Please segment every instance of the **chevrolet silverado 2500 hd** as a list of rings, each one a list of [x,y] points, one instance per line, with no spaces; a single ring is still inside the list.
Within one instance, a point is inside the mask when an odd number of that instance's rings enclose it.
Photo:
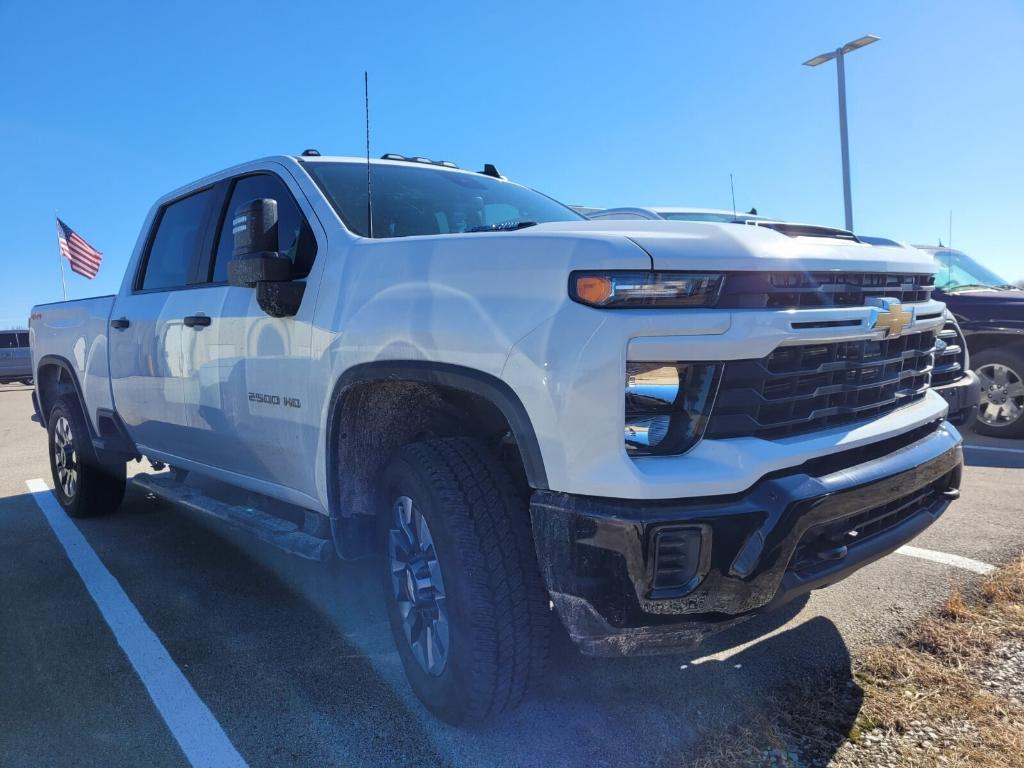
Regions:
[[[691,647],[709,634],[844,577],[909,540],[935,520],[958,494],[962,462],[961,437],[944,419],[948,405],[929,386],[944,305],[932,299],[932,261],[918,249],[867,244],[797,227],[662,221],[589,221],[549,198],[503,179],[491,165],[479,173],[396,156],[372,162],[306,154],[254,161],[207,177],[157,200],[144,223],[118,295],[35,307],[31,319],[36,407],[46,427],[56,496],[71,516],[103,515],[117,507],[125,491],[125,462],[142,457],[174,471],[134,477],[147,490],[246,529],[288,551],[313,559],[378,554],[394,638],[412,688],[431,710],[452,723],[479,720],[515,705],[541,675],[553,620],[588,654],[631,654]]]

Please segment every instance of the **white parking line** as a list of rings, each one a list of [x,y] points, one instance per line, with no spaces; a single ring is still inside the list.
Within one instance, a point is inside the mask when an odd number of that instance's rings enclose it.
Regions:
[[[965,443],[963,447],[967,449],[983,451],[1024,454],[1024,449],[993,446],[974,445]]]
[[[900,554],[953,566],[984,575],[988,574],[995,570],[995,566],[976,560],[952,554],[905,545],[895,551]]]
[[[248,765],[232,744],[212,713],[196,693],[152,630],[147,625],[118,582],[107,569],[81,533],[59,505],[46,484],[39,479],[25,481],[28,488],[114,635],[148,692],[154,704],[190,763],[197,768],[244,767]]]

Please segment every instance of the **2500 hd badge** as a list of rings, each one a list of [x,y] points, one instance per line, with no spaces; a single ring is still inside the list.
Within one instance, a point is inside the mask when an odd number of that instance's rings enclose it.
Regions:
[[[248,399],[250,402],[261,403],[271,405],[283,405],[284,407],[301,408],[301,402],[299,398],[254,392],[248,392]]]

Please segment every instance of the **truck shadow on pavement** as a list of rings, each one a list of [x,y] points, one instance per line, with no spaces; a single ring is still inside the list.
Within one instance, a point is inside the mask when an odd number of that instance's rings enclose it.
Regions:
[[[799,611],[803,602],[730,629],[690,654],[616,659],[582,657],[560,627],[553,644],[551,670],[544,685],[519,709],[497,721],[471,729],[452,728],[433,719],[412,696],[393,647],[382,602],[378,561],[319,565],[298,559],[130,490],[123,509],[109,517],[77,522],[81,530],[251,766],[403,765],[558,766],[687,765],[706,740],[777,706],[775,695],[812,673],[850,680],[850,658],[842,638],[833,623],[821,617],[783,628]],[[860,698],[843,703],[838,718],[854,720]],[[88,649],[75,648],[83,663],[88,664]]]

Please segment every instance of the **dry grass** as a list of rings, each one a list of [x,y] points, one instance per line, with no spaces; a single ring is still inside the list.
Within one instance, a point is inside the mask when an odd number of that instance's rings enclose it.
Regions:
[[[970,599],[956,586],[938,614],[920,621],[899,644],[871,648],[858,659],[856,675],[866,694],[858,721],[861,731],[876,729],[898,736],[916,732],[915,723],[927,723],[944,741],[941,751],[944,765],[1018,767],[1024,764],[1024,711],[1005,698],[987,691],[977,676],[995,649],[1011,639],[1024,637],[1024,557],[1000,569],[985,579],[974,597]],[[897,740],[902,766],[935,766],[937,753],[919,752],[913,740]]]
[[[940,610],[919,622],[897,642],[868,649],[854,660],[855,693],[854,697],[847,681],[804,681],[788,689],[741,729],[709,738],[700,753],[704,756],[691,764],[697,768],[717,766],[800,766],[826,763],[837,768],[857,768],[887,764],[914,767],[977,768],[1019,768],[1024,765],[1024,709],[1002,696],[988,691],[980,680],[997,647],[1024,639],[1024,556],[993,573],[969,596],[956,586]],[[795,746],[800,757],[790,757]]]
[[[760,766],[773,764],[772,756],[776,756],[776,762],[782,765],[787,765],[789,745],[787,737],[774,719],[759,713],[751,716],[747,723],[728,733],[713,736],[702,745],[699,751],[700,757],[688,764],[691,768],[723,768],[727,766]]]

